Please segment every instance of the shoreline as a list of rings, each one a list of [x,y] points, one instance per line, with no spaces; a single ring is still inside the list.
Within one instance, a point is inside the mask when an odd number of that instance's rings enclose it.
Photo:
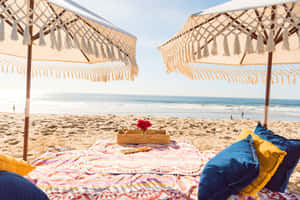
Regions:
[[[113,139],[119,130],[123,128],[135,129],[138,120],[148,120],[154,125],[150,128],[157,129],[166,129],[170,135],[172,139],[183,139],[190,140],[200,150],[215,150],[219,151],[234,143],[237,137],[243,128],[248,128],[253,131],[257,124],[257,120],[237,119],[207,119],[189,118],[169,117],[130,115],[100,114],[99,115],[87,114],[82,114],[78,115],[72,114],[31,114],[30,121],[28,159],[31,161],[47,151],[51,147],[62,147],[74,149],[87,149],[99,139]],[[18,158],[22,158],[23,145],[24,117],[24,113],[0,113],[0,128],[1,142],[0,153],[12,156]],[[269,127],[274,133],[290,139],[300,139],[300,121],[276,121],[269,121]],[[288,189],[291,192],[300,195],[300,164],[298,164],[291,177]]]
[[[86,114],[93,115],[99,115],[114,114],[123,116],[128,115],[145,115],[171,117],[191,117],[195,118],[224,119],[230,119],[231,115],[235,119],[242,119],[263,120],[264,112],[264,100],[255,98],[211,97],[206,97],[168,96],[146,95],[103,94],[97,93],[84,94],[79,92],[75,93],[57,93],[45,92],[44,94],[33,96],[31,102],[30,113],[43,114],[76,115]],[[299,111],[300,107],[299,101],[290,99],[271,99],[269,110],[269,120],[299,121],[300,117]],[[13,95],[0,97],[0,110],[3,112],[12,112],[15,105],[15,111],[21,114],[24,113],[24,99]]]

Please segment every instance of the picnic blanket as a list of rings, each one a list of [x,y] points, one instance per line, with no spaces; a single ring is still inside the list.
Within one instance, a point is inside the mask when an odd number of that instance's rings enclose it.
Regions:
[[[171,140],[170,144],[162,145],[153,144],[127,145],[118,145],[118,144],[103,140],[100,140],[88,150],[92,151],[96,151],[103,154],[100,161],[98,158],[93,160],[89,163],[104,170],[101,172],[122,174],[127,173],[131,174],[134,173],[160,174],[183,175],[188,175],[193,176],[201,174],[202,169],[208,161],[214,156],[216,152],[207,151],[200,153],[193,144],[189,141],[177,140],[179,141]],[[120,151],[135,148],[141,148],[143,147],[149,147],[153,150],[146,152],[141,152],[125,155]]]
[[[123,146],[115,144],[105,140],[100,140],[88,150],[67,150],[49,151],[31,163],[38,167],[26,177],[36,183],[38,187],[45,191],[51,200],[63,200],[67,199],[78,200],[119,200],[117,199],[134,200],[140,199],[147,200],[165,200],[169,199],[180,200],[186,199],[197,200],[197,188],[200,179],[200,175],[195,175],[201,171],[206,162],[216,154],[216,152],[210,151],[198,152],[191,143],[184,141],[172,141],[170,145],[150,145],[152,150],[148,152],[141,152],[133,154],[125,155],[119,151],[125,148],[132,148],[133,146]],[[260,193],[261,200],[273,199],[292,200],[300,200],[295,195],[288,193],[278,193],[264,189]],[[193,158],[188,156],[187,152],[195,155],[198,160],[196,164],[192,164]],[[185,169],[183,164],[179,164],[186,161],[191,165]],[[232,199],[237,200],[244,200],[244,197],[233,196]],[[168,155],[171,151],[174,155]],[[164,158],[170,162],[163,161]]]

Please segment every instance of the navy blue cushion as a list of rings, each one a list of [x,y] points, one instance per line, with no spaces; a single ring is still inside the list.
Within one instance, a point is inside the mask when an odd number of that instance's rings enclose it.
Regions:
[[[271,179],[267,184],[266,187],[274,191],[284,192],[286,188],[289,181],[290,175],[291,175],[299,160],[300,156],[300,140],[292,139],[287,139],[281,136],[277,135],[276,135],[270,130],[258,123],[258,124],[254,132],[264,140],[266,140],[277,146],[277,147],[286,152],[287,152],[287,154],[275,173]]]
[[[253,144],[253,140],[251,134],[247,138],[233,144],[219,153],[207,163],[201,175],[200,181],[198,189],[198,200],[225,200],[233,194],[237,194],[241,190],[252,182],[259,174],[259,162]]]
[[[4,171],[0,171],[0,199],[7,200],[49,200],[46,194],[41,190],[29,181],[23,177],[17,174],[10,172]]]

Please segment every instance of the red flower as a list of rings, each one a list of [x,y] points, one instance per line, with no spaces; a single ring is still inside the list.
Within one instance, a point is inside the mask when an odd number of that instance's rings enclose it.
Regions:
[[[136,126],[139,128],[140,128],[144,131],[146,131],[147,128],[152,126],[152,124],[148,121],[143,120],[139,120]]]

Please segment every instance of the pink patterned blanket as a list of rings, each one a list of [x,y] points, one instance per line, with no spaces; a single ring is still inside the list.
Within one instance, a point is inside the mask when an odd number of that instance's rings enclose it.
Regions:
[[[38,186],[45,191],[51,200],[63,200],[67,199],[74,200],[116,200],[121,199],[136,200],[140,199],[145,200],[179,200],[188,199],[193,200],[197,200],[197,188],[200,178],[198,174],[207,161],[217,153],[209,151],[203,152],[198,152],[189,142],[179,141],[174,141],[169,145],[150,145],[153,149],[148,152],[143,152],[127,155],[121,154],[119,150],[130,147],[113,144],[109,144],[108,141],[100,140],[88,150],[68,151],[49,151],[31,163],[38,167],[28,175],[28,178],[35,181]],[[273,199],[288,200],[300,200],[295,195],[287,193],[278,193],[264,189],[260,193],[261,200]],[[187,152],[194,155],[197,160],[196,164],[191,163],[194,158],[189,156]],[[232,199],[237,200],[245,200],[248,198],[233,196]],[[186,169],[182,163],[187,162],[189,165]],[[168,155],[171,151],[174,155]],[[163,161],[164,158],[170,162]]]
[[[203,168],[208,160],[212,158],[215,154],[214,152],[204,152],[200,153],[189,141],[171,141],[171,143],[167,145],[157,145],[153,144],[141,145],[119,145],[114,143],[110,143],[111,141],[100,140],[88,150],[91,151],[96,151],[101,155],[101,159],[90,157],[90,163],[88,164],[95,166],[94,168],[88,169],[93,171],[96,168],[99,173],[99,167],[103,173],[124,174],[140,173],[153,174],[187,175],[193,176],[200,175]],[[140,147],[151,147],[153,150],[146,152],[140,152],[126,155],[120,152],[125,149],[139,148]]]

